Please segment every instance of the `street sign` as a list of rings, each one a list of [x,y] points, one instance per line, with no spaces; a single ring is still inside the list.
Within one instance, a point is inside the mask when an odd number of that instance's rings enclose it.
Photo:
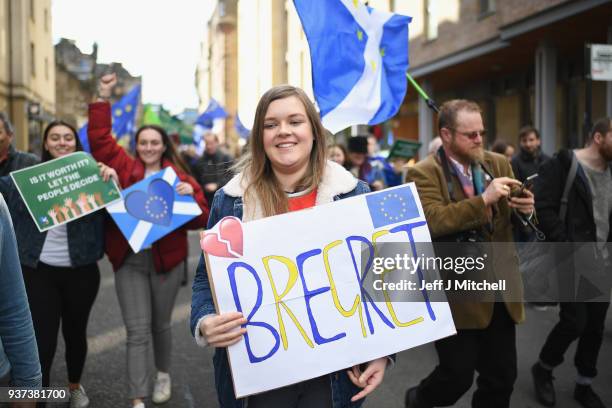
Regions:
[[[607,81],[612,81],[612,44],[591,44],[591,76],[592,80]]]

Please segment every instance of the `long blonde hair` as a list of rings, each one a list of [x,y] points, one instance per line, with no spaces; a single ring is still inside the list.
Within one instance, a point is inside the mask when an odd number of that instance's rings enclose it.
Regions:
[[[245,203],[258,200],[261,205],[263,216],[270,216],[288,212],[288,200],[287,196],[272,170],[271,162],[265,153],[263,140],[264,128],[264,121],[269,105],[274,101],[294,96],[298,98],[303,104],[312,129],[314,139],[307,172],[295,188],[299,191],[316,188],[322,180],[327,154],[324,130],[318,113],[313,104],[302,89],[287,85],[282,85],[270,88],[261,98],[256,109],[255,117],[247,152],[234,168],[237,172],[241,172],[248,182],[244,195]]]

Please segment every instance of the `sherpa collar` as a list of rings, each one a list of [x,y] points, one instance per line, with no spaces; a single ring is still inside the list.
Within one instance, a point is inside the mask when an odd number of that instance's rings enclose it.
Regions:
[[[348,171],[338,164],[328,160],[325,167],[322,181],[317,189],[316,205],[319,205],[332,202],[335,196],[341,194],[345,194],[353,190],[357,186],[358,180]],[[232,178],[223,188],[224,193],[229,196],[236,197],[243,197],[248,181],[242,172]],[[243,222],[259,219],[263,217],[262,209],[257,198],[254,203],[243,203]]]

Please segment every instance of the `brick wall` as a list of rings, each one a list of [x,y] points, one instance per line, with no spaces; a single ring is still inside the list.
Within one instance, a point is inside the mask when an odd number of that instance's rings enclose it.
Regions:
[[[518,21],[568,1],[569,0],[509,0],[497,1],[497,10],[493,13],[481,15],[478,0],[443,0],[438,3],[439,11],[438,37],[433,40],[427,40],[424,32],[425,26],[422,22],[425,18],[425,0],[420,0],[421,7],[412,6],[413,20],[422,20],[420,24],[413,24],[413,29],[418,29],[420,33],[413,32],[414,37],[410,41],[410,59],[412,67],[417,67],[497,38],[501,27]],[[448,10],[456,10],[453,16]]]

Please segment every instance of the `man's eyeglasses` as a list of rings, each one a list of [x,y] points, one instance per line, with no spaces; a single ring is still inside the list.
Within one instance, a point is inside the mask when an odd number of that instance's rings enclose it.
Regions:
[[[485,139],[487,134],[487,130],[468,132],[463,132],[456,129],[448,128],[451,130],[459,134],[461,134],[467,137],[472,140],[476,139],[479,135],[484,139],[484,137]]]

